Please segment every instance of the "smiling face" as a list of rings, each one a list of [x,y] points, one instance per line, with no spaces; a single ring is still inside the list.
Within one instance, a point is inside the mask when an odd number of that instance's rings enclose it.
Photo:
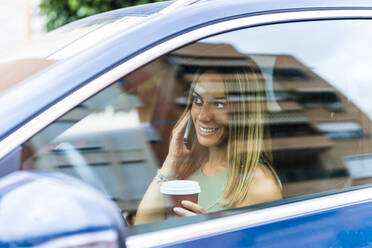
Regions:
[[[227,123],[228,123],[227,101],[224,86],[222,82],[222,79],[217,81],[209,81],[207,73],[200,76],[192,94],[192,102],[191,113],[195,128],[198,141],[202,146],[211,147],[225,144],[228,133]]]

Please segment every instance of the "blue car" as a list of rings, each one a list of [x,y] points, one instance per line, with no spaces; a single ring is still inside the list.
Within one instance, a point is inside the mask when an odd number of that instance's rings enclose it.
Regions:
[[[328,247],[372,247],[372,106],[371,102],[372,32],[372,3],[367,1],[235,0],[179,0],[154,3],[102,13],[66,25],[0,58],[0,211],[0,247]],[[184,180],[197,182],[199,191],[186,191],[177,208],[165,189],[166,181]]]

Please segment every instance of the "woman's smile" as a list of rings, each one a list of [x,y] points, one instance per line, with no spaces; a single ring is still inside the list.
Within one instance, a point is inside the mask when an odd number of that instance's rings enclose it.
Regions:
[[[216,132],[217,132],[219,128],[206,128],[199,126],[198,130],[200,134],[201,135],[206,136],[210,136],[216,134]]]

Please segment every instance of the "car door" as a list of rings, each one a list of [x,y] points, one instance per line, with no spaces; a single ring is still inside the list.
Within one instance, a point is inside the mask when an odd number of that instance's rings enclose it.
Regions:
[[[133,224],[138,205],[152,179],[168,153],[171,131],[185,107],[193,76],[202,67],[228,78],[235,68],[256,65],[263,76],[263,94],[260,99],[266,133],[263,137],[266,151],[271,155],[272,165],[282,184],[282,200],[226,209],[192,217],[169,219],[128,228],[127,247],[153,246],[174,247],[213,246],[256,247],[268,246],[283,247],[294,246],[367,246],[370,242],[370,176],[369,161],[372,148],[370,136],[371,130],[368,90],[370,86],[368,75],[371,51],[369,47],[370,11],[362,8],[358,9],[336,6],[329,9],[275,10],[268,8],[267,13],[253,14],[246,12],[221,20],[210,17],[209,21],[164,39],[162,43],[156,44],[134,57],[113,68],[60,101],[58,106],[45,111],[46,116],[57,109],[62,113],[69,111],[57,119],[58,113],[35,129],[43,129],[22,144],[22,159],[19,167],[24,170],[58,171],[74,176],[100,190],[118,205],[129,224]],[[205,11],[194,8],[194,14]],[[236,9],[240,6],[232,4],[231,9]]]

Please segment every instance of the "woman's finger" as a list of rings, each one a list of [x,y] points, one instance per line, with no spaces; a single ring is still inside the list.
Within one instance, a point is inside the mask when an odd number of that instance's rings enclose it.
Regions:
[[[175,207],[173,210],[177,215],[182,216],[192,216],[196,215],[196,214],[186,209],[178,207]]]
[[[187,200],[183,200],[181,203],[183,207],[184,207],[189,210],[190,210],[195,213],[202,213],[200,214],[206,213],[206,210],[201,206],[200,205]]]

